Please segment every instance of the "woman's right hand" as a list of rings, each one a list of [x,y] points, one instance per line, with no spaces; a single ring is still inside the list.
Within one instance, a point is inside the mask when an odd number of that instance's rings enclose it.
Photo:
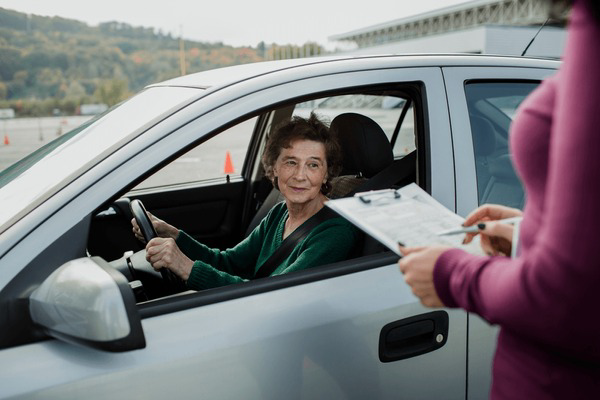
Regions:
[[[158,236],[164,238],[171,238],[175,240],[178,238],[179,230],[175,227],[158,218],[149,212],[147,212],[149,218]],[[137,239],[144,243],[146,242],[134,217],[131,221],[132,226],[132,230]]]
[[[464,226],[481,225],[480,231],[476,233],[470,233],[466,235],[464,243],[470,243],[476,235],[481,234],[481,245],[486,254],[491,255],[510,255],[512,247],[512,240],[514,228],[512,224],[506,224],[498,222],[493,222],[503,219],[522,216],[522,211],[518,209],[495,204],[486,204],[479,207],[470,213],[463,224]]]

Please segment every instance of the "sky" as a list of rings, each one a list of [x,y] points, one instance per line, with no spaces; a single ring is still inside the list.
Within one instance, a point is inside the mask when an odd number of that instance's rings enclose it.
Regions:
[[[82,21],[93,27],[102,22],[115,21],[124,22],[134,26],[152,27],[178,37],[181,33],[185,39],[207,42],[220,42],[234,46],[256,46],[259,42],[300,45],[309,42],[316,42],[332,50],[336,44],[327,40],[331,36],[465,2],[466,0],[371,0],[360,2],[353,2],[346,0],[305,0],[301,3],[278,0],[216,0],[206,1],[172,0],[162,1],[140,0],[91,0],[85,1],[63,0],[0,0],[0,7],[21,12],[45,16],[57,16]]]

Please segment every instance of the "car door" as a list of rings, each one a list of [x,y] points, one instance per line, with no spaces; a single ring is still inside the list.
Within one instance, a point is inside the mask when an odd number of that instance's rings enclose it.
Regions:
[[[492,202],[522,209],[525,193],[512,165],[508,145],[509,128],[518,106],[525,98],[543,79],[553,74],[558,66],[557,62],[547,62],[546,67],[540,66],[536,68],[502,67],[445,67],[443,72],[447,87],[456,170],[457,202],[457,213],[464,216],[481,204]],[[469,314],[468,350],[468,398],[484,398],[488,396],[491,379],[491,367],[498,329],[488,324],[476,315]]]
[[[466,392],[466,314],[459,310],[441,309],[434,315],[417,301],[397,270],[397,256],[388,252],[342,262],[323,268],[191,294],[187,293],[141,304],[138,308],[146,341],[146,348],[120,353],[107,353],[52,340],[11,347],[0,351],[0,363],[12,367],[0,375],[0,393],[17,398],[97,398],[120,397],[161,398],[174,395],[180,398],[357,398],[464,399]],[[440,68],[394,68],[390,58],[385,66],[357,71],[313,68],[305,77],[294,76],[293,71],[282,73],[272,81],[247,82],[224,90],[219,95],[226,100],[204,98],[182,111],[186,115],[195,114],[201,116],[175,129],[157,143],[143,145],[132,142],[114,155],[124,162],[108,166],[111,156],[96,168],[109,172],[104,175],[93,173],[95,182],[63,206],[60,217],[75,227],[84,225],[98,206],[113,198],[168,159],[186,149],[200,137],[213,134],[234,121],[253,116],[262,109],[291,99],[324,91],[363,86],[415,82],[421,86],[423,113],[423,144],[419,153],[425,169],[420,171],[425,186],[440,201],[454,210],[454,179],[450,132],[444,85]],[[41,234],[56,222],[58,215],[44,221],[37,231]],[[176,113],[161,123],[172,128],[180,116]],[[22,243],[23,248],[39,235],[30,235]],[[37,379],[23,384],[24,373]],[[430,325],[442,330],[436,335]],[[444,346],[431,347],[432,341]]]

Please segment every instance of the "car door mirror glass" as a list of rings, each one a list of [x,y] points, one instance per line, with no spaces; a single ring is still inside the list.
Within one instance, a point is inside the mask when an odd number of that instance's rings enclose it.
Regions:
[[[32,320],[51,336],[69,342],[109,351],[125,351],[145,347],[145,340],[133,293],[125,277],[99,257],[75,259],[66,263],[53,272],[30,296],[29,310]]]

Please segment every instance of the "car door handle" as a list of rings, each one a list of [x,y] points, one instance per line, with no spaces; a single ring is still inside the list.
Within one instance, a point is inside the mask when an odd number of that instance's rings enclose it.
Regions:
[[[448,314],[444,311],[433,311],[393,322],[388,324],[383,327],[380,333],[379,344],[379,357],[381,362],[392,362],[424,354],[436,350],[441,347],[446,343],[448,334]]]

